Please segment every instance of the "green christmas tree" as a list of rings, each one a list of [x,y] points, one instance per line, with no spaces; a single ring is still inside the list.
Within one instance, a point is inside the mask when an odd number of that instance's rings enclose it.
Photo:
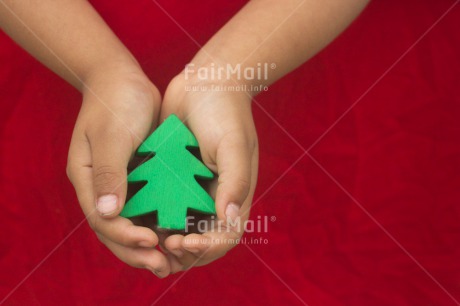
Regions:
[[[194,136],[188,129],[175,115],[171,115],[150,135],[138,149],[136,154],[140,156],[147,156],[154,153],[153,157],[133,170],[128,177],[128,183],[135,183],[144,182],[146,183],[126,204],[120,215],[124,217],[133,217],[147,214],[157,211],[158,226],[162,228],[180,230],[185,228],[187,212],[188,208],[204,213],[215,214],[215,205],[213,200],[207,192],[196,182],[196,177],[204,179],[213,179],[213,173],[186,148],[191,147],[198,147],[198,142]]]

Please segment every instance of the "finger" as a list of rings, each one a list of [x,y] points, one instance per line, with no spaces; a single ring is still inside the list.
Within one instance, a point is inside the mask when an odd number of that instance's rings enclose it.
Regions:
[[[154,247],[158,245],[158,238],[155,233],[146,227],[133,225],[130,220],[121,217],[117,217],[113,219],[105,219],[93,213],[94,218],[89,218],[91,228],[98,233],[110,240],[121,245],[131,247]]]
[[[152,248],[133,248],[119,245],[109,240],[105,240],[102,238],[103,243],[121,260],[126,263],[134,267],[139,268],[144,268],[149,270],[160,278],[164,278],[170,274],[170,266],[166,256],[156,249]]]
[[[165,241],[165,246],[171,255],[168,259],[173,255],[174,261],[170,261],[171,267],[171,273],[175,273],[184,270],[188,269],[199,264],[200,258],[193,252],[198,252],[194,249],[192,253],[190,250],[184,248],[183,241],[185,236],[179,235],[170,235]]]
[[[216,160],[218,176],[218,184],[216,194],[216,210],[218,218],[226,221],[230,220],[234,222],[240,214],[240,208],[248,197],[251,186],[251,161],[255,145],[250,142],[248,138],[244,137],[245,133],[234,132],[225,136],[219,144],[216,154]]]
[[[219,258],[223,256],[231,249],[237,245],[242,235],[242,233],[234,231],[229,228],[229,230],[223,229],[220,231],[214,231],[208,232],[202,235],[200,240],[193,236],[189,237],[185,237],[183,244],[186,249],[192,248],[197,250],[194,254],[199,257],[200,257],[202,262],[208,263]],[[206,243],[204,238],[207,238]]]
[[[252,155],[251,168],[251,183],[249,192],[248,196],[243,204],[240,208],[241,221],[247,220],[249,217],[249,213],[251,208],[257,182],[258,170],[258,150],[257,145]],[[241,233],[244,229],[244,224],[242,223],[243,226],[235,226],[231,229],[237,233]]]
[[[113,219],[104,219],[95,211],[94,202],[93,182],[92,181],[93,177],[92,168],[88,166],[83,166],[79,163],[85,162],[84,158],[90,155],[88,145],[84,145],[84,141],[79,141],[74,137],[71,144],[69,153],[68,172],[69,177],[76,191],[78,199],[83,211],[87,218],[90,225],[93,230],[114,242],[127,246],[135,246],[152,247],[158,244],[158,238],[153,231],[145,227],[137,226],[133,225],[130,220],[120,217]]]
[[[238,244],[241,237],[241,233],[236,232],[229,230],[228,232],[224,229],[221,231],[216,231],[208,232],[202,235],[196,234],[191,234],[186,236],[178,235],[173,235],[167,238],[165,242],[165,246],[169,252],[168,259],[171,266],[171,273],[175,273],[179,271],[190,269],[190,268],[205,265],[223,256],[231,249]]]
[[[211,243],[211,239],[203,235],[197,234],[190,234],[186,236],[185,236],[182,242],[181,246],[186,250],[194,254],[199,254],[204,252],[210,247]]]
[[[172,235],[168,237],[164,240],[164,246],[169,253],[167,256],[171,269],[171,273],[176,273],[184,270],[185,268],[184,264],[192,260],[186,258],[191,257],[195,257],[190,254],[186,254],[185,250],[182,249],[181,242],[184,236],[176,234],[178,235]]]
[[[93,183],[96,199],[96,206],[100,215],[104,217],[114,217],[120,213],[125,203],[127,187],[127,171],[128,163],[138,145],[144,140],[151,127],[155,125],[159,110],[160,95],[151,83],[140,82],[131,78],[129,83],[112,98],[110,107],[103,107],[87,106],[86,112],[90,113],[86,128],[86,134],[91,147],[93,174]],[[85,105],[91,105],[88,101]]]
[[[182,241],[184,237],[184,236],[177,234],[176,235],[172,235],[166,238],[164,242],[164,245],[167,250],[171,253],[178,258],[182,258],[184,255],[184,250],[182,246]]]
[[[134,150],[132,137],[125,127],[114,122],[101,124],[96,128],[90,129],[87,133],[89,142],[91,146],[93,175],[93,186],[96,199],[96,207],[99,214],[103,217],[113,217],[118,215],[121,211],[125,201],[127,189],[127,165]]]
[[[175,255],[171,254],[167,254],[166,256],[168,260],[170,267],[170,273],[173,274],[184,270],[184,266]]]

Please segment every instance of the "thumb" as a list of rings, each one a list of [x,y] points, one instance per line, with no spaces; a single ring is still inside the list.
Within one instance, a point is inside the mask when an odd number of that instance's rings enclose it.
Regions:
[[[218,184],[216,194],[216,209],[218,218],[227,221],[235,221],[240,214],[240,209],[248,196],[250,190],[251,176],[251,167],[252,151],[248,142],[245,138],[237,134],[223,138],[216,152],[216,160],[218,176]]]
[[[90,132],[88,135],[92,153],[93,182],[94,192],[96,196],[96,208],[99,214],[104,217],[113,217],[118,215],[121,211],[125,202],[127,190],[127,166],[133,151],[133,142],[129,133],[124,129],[117,130],[117,128],[103,128],[92,134]]]

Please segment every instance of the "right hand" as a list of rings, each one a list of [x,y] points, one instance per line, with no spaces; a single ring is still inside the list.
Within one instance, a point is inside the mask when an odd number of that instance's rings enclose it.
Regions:
[[[136,149],[156,125],[160,107],[160,93],[137,66],[115,69],[94,75],[89,78],[83,91],[83,103],[74,130],[69,150],[67,171],[68,176],[74,187],[82,209],[91,227],[96,233],[100,241],[106,245],[117,257],[131,266],[148,269],[161,278],[170,274],[170,267],[166,256],[155,248],[158,243],[158,237],[150,228],[134,225],[131,220],[118,216],[125,203],[127,188],[127,166]]]

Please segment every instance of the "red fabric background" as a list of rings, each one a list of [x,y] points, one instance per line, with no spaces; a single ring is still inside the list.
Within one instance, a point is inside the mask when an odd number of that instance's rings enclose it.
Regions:
[[[4,35],[0,33],[0,180],[1,207],[0,232],[0,300],[15,290],[4,303],[8,305],[40,304],[79,305],[147,305],[157,301],[159,305],[278,305],[455,305],[460,299],[460,96],[459,29],[460,9],[458,5],[416,45],[376,84],[372,86],[454,2],[450,1],[419,1],[375,0],[346,32],[320,54],[257,98],[262,108],[254,104],[254,114],[260,139],[260,173],[253,215],[275,216],[268,233],[246,235],[255,239],[268,239],[268,245],[249,245],[256,255],[241,244],[224,258],[208,266],[160,280],[147,271],[133,269],[118,261],[96,238],[86,223],[77,228],[83,218],[73,190],[65,175],[66,156],[72,129],[80,104],[80,94],[29,56]],[[197,50],[197,46],[151,1],[98,1],[94,5],[139,60],[147,73],[162,90]],[[244,1],[164,1],[159,2],[201,45],[241,7]],[[307,155],[298,158],[359,98],[360,102],[309,151],[325,171]],[[274,118],[295,140],[288,137],[270,117]]]

